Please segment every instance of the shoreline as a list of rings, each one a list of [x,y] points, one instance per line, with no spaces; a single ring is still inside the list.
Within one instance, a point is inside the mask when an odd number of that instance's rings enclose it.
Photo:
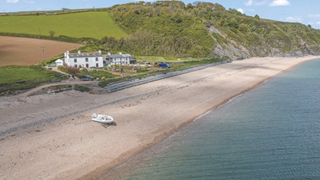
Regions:
[[[8,148],[0,148],[1,152],[8,152],[9,148],[21,141],[31,142],[39,137],[42,145],[46,144],[50,147],[45,147],[41,155],[27,156],[20,155],[21,168],[28,166],[28,170],[35,168],[37,164],[54,164],[50,171],[43,173],[39,171],[33,174],[26,172],[13,172],[8,165],[0,173],[5,175],[1,179],[10,176],[14,179],[21,177],[27,177],[27,179],[86,179],[102,177],[110,172],[120,169],[134,157],[146,151],[151,147],[167,138],[198,118],[226,103],[232,99],[259,86],[272,77],[290,69],[303,62],[320,58],[315,56],[300,58],[254,58],[240,62],[235,62],[206,69],[132,88],[108,95],[111,100],[127,97],[128,99],[109,105],[61,119],[51,123],[39,133],[32,133],[28,135],[22,132],[2,140]],[[88,121],[89,113],[107,110],[114,112],[118,126],[104,128]],[[75,139],[81,136],[81,143],[75,140],[70,140],[71,145],[64,145],[65,149],[54,151],[51,157],[46,156],[54,143],[47,140],[58,135],[61,139],[64,134],[67,138],[59,141],[64,143],[68,138]],[[21,154],[27,146],[30,150],[28,143],[21,143],[18,147]],[[61,168],[59,162],[55,158],[62,160],[69,160],[70,162]],[[30,163],[25,162],[29,158],[36,158],[35,165],[29,167]],[[82,133],[90,137],[82,144]],[[79,126],[69,123],[71,118],[75,119]],[[13,152],[11,157],[4,162],[17,159]],[[89,157],[85,159],[78,155],[89,153]],[[42,154],[47,161],[39,161]],[[165,113],[159,114],[158,109],[163,109]],[[240,82],[234,80],[238,77],[243,78]],[[104,100],[101,95],[93,97]],[[42,133],[47,133],[45,137],[38,135]],[[147,95],[140,94],[143,90]],[[110,137],[108,142],[105,137]],[[95,151],[91,156],[90,151]],[[250,78],[248,75],[256,76]],[[62,94],[60,98],[65,98]],[[30,148],[34,150],[38,148]]]
[[[158,153],[156,152],[152,152],[152,148],[158,144],[173,136],[180,131],[185,127],[209,113],[222,106],[226,104],[232,100],[259,87],[271,78],[283,73],[307,61],[318,59],[316,58],[301,62],[281,71],[274,75],[262,80],[248,89],[234,96],[224,100],[224,101],[208,110],[204,113],[200,115],[192,120],[189,120],[182,124],[179,128],[174,130],[171,134],[165,134],[156,139],[154,142],[144,147],[139,148],[136,152],[131,152],[133,153],[128,152],[128,155],[116,160],[119,162],[111,163],[111,165],[107,164],[105,166],[97,168],[96,170],[76,179],[78,180],[97,179],[106,179],[104,178],[113,179],[118,179],[122,177],[123,172],[131,171],[133,166],[142,163],[140,159],[141,157],[145,157],[151,154]]]

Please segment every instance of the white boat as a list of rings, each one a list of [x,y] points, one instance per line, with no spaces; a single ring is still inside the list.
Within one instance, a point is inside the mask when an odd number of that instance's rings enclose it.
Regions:
[[[110,116],[105,114],[97,115],[94,113],[92,116],[92,121],[98,122],[101,123],[113,123],[114,120],[113,117]]]

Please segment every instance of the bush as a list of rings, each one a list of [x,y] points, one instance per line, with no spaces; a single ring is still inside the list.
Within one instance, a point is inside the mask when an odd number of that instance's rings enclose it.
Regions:
[[[63,66],[59,66],[58,69],[64,72],[75,75],[79,73],[80,73],[80,72],[79,68],[66,65],[65,63]]]
[[[91,89],[85,86],[79,85],[75,85],[75,90],[78,90],[82,92],[89,92],[90,90]]]
[[[242,25],[241,23],[238,29],[240,32],[245,33],[247,32],[248,28],[246,24],[242,23]]]

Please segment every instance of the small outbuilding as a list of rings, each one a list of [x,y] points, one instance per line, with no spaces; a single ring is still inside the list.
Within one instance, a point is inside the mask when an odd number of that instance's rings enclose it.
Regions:
[[[58,59],[55,61],[56,65],[57,66],[63,66],[64,61],[60,59]]]

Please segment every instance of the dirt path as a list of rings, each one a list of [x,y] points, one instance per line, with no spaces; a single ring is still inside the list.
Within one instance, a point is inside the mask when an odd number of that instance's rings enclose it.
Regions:
[[[16,96],[20,97],[18,98],[23,98],[27,97],[31,94],[36,92],[42,89],[43,88],[59,85],[74,85],[78,84],[81,85],[88,84],[92,84],[97,86],[98,84],[98,82],[96,81],[73,81],[69,82],[64,82],[56,83],[46,84],[32,89],[24,93],[22,93]]]

